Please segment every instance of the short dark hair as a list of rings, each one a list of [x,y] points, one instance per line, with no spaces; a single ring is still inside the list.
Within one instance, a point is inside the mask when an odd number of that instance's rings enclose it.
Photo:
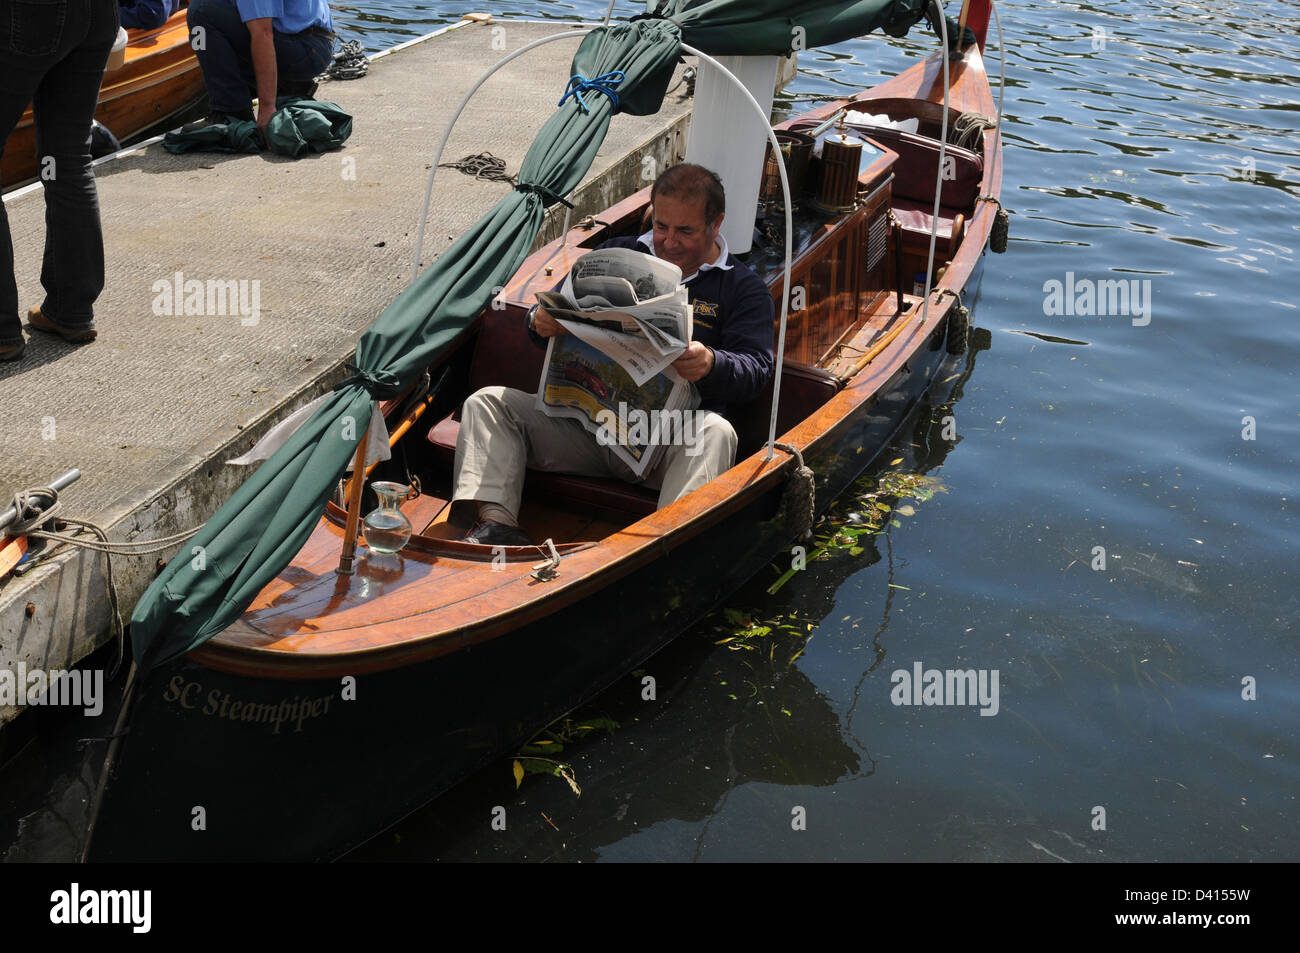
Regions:
[[[716,173],[700,165],[691,163],[681,163],[666,170],[657,178],[652,188],[651,198],[652,204],[659,195],[677,198],[683,201],[702,203],[704,207],[705,225],[712,225],[725,211],[725,192],[721,181]]]

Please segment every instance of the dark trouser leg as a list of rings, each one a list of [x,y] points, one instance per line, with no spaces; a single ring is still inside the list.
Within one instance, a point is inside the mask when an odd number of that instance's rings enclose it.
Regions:
[[[252,65],[250,35],[234,4],[217,0],[192,0],[187,12],[187,21],[209,98],[211,111],[237,115],[250,110],[256,89],[255,77]]]
[[[93,303],[104,287],[104,254],[96,187],[90,165],[91,126],[107,59],[119,25],[116,0],[89,0],[87,32],[79,44],[46,72],[37,89],[33,104],[36,127],[38,156],[52,160],[52,174],[43,180],[46,205],[46,238],[41,280],[47,294],[41,310],[48,319],[67,327],[83,327],[93,322]]]
[[[289,34],[274,32],[274,39],[277,59],[278,95],[301,95],[304,90],[311,87],[314,79],[326,69],[332,57],[333,37],[308,32]]]
[[[42,73],[30,67],[26,60],[16,61],[4,51],[0,49],[0,153],[31,99]],[[0,201],[0,349],[23,342],[21,319],[18,313],[18,295],[14,272],[12,240],[6,210]]]

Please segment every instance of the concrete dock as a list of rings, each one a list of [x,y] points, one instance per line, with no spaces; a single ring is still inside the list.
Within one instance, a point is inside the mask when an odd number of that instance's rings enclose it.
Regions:
[[[497,20],[463,23],[376,56],[366,78],[322,84],[316,98],[336,102],[355,117],[354,133],[341,151],[295,160],[271,156],[169,155],[155,142],[96,167],[104,229],[107,285],[96,305],[97,342],[79,347],[31,330],[23,359],[0,365],[0,398],[9,409],[0,428],[0,495],[44,484],[74,465],[85,475],[62,494],[63,513],[99,523],[113,540],[153,539],[196,527],[224,502],[249,471],[224,465],[286,414],[339,381],[360,335],[407,284],[427,171],[447,120],[474,80],[505,54],[558,29],[557,24]],[[66,669],[109,638],[109,614],[102,554],[66,549],[33,570],[0,583],[0,668]],[[471,103],[445,151],[443,162],[488,150],[505,161],[512,175],[565,87],[576,39],[557,42],[517,59],[489,81]],[[575,198],[574,222],[643,186],[643,158],[662,168],[684,155],[690,104],[679,87],[656,116],[616,116],[600,155]],[[439,170],[422,258],[428,263],[494,204],[511,186]],[[6,197],[22,312],[44,299],[38,276],[44,237],[44,204],[39,186]],[[125,618],[172,549],[143,557],[113,556],[112,564]],[[223,307],[188,308],[173,292],[192,280],[230,290]],[[0,707],[0,725],[18,712]]]

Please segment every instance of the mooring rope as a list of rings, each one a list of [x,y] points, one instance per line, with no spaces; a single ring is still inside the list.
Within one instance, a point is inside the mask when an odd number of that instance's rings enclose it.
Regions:
[[[59,521],[90,533],[94,539],[70,535],[38,528],[52,519],[61,506],[58,489],[47,486],[15,491],[13,505],[18,515],[6,530],[6,534],[54,542],[53,546],[32,555],[13,571],[17,576],[25,573],[55,553],[65,544],[103,553],[105,557],[105,582],[111,613],[112,634],[117,646],[117,657],[109,677],[115,675],[125,655],[125,628],[120,611],[120,603],[115,583],[111,555],[145,555],[167,548],[196,534],[201,527],[159,539],[134,541],[111,542],[105,529],[92,521],[63,516]]]
[[[514,184],[516,177],[507,173],[506,161],[486,151],[476,154],[466,156],[455,162],[440,163],[438,168],[452,168],[479,179],[491,181],[501,181]]]
[[[335,53],[323,76],[333,80],[352,80],[360,78],[367,74],[370,62],[359,40],[349,40],[341,43],[339,50]]]
[[[983,132],[996,128],[996,122],[991,118],[975,112],[967,112],[962,114],[955,120],[952,132],[948,140],[954,145],[975,151],[982,140]]]

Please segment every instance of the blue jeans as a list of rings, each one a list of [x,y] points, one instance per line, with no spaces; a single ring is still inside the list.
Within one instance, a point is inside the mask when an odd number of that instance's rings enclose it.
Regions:
[[[192,38],[196,29],[202,27],[203,49],[196,49],[212,111],[238,115],[251,109],[252,99],[257,95],[256,80],[252,59],[250,34],[232,0],[192,0],[186,15]],[[279,83],[309,81],[324,71],[332,57],[334,36],[321,28],[293,34],[272,30]]]
[[[96,188],[91,168],[91,125],[108,56],[118,30],[117,0],[31,0],[23,3],[6,3],[0,13],[0,151],[29,104],[33,105],[46,208],[46,230],[41,282],[47,294],[41,308],[47,318],[69,328],[85,327],[93,322],[93,303],[104,287],[104,255]],[[0,347],[23,341],[13,265],[13,250],[7,215],[0,204]]]

